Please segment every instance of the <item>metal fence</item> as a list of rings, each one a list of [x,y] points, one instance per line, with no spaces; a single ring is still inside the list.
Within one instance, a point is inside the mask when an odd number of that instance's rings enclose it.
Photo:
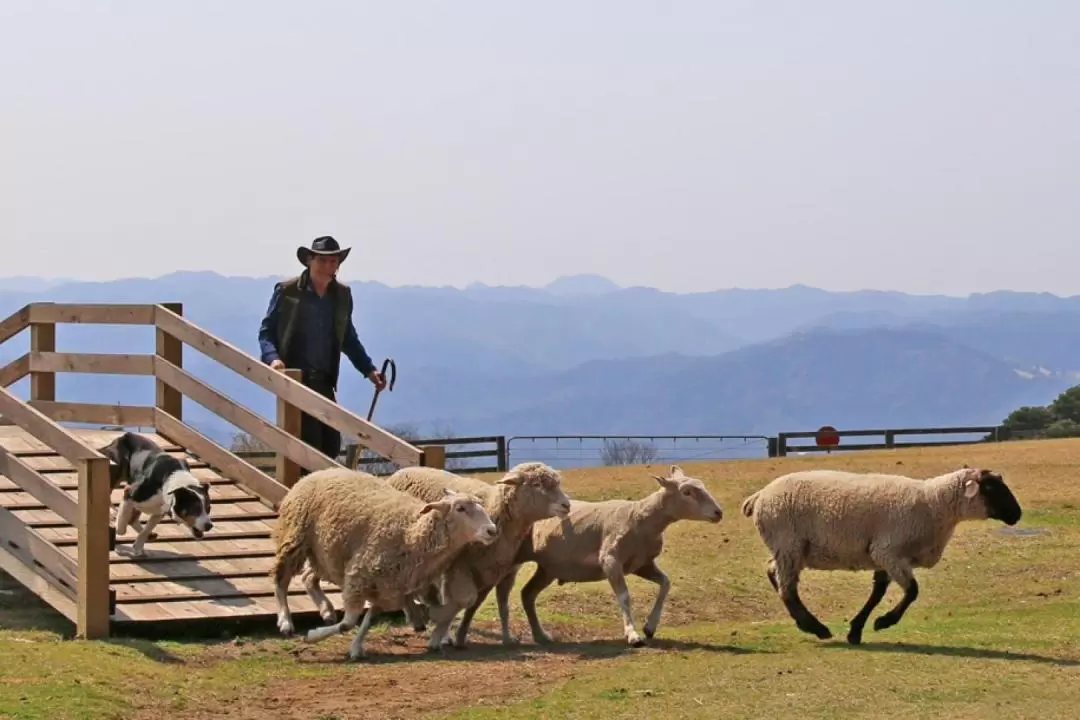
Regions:
[[[646,463],[661,463],[768,457],[769,437],[761,435],[542,435],[538,436],[513,436],[506,440],[509,465],[530,461],[539,461],[560,468]]]

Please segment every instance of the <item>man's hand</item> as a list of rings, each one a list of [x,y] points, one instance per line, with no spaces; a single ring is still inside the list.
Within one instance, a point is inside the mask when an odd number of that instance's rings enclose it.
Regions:
[[[372,370],[366,377],[375,385],[377,390],[382,391],[386,386],[386,380],[378,370]]]
[[[285,364],[280,358],[276,358],[269,365],[271,369],[278,370],[282,370],[285,368]]]

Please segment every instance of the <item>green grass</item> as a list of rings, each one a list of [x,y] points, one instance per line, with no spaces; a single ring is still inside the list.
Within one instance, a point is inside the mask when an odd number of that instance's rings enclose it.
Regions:
[[[720,526],[684,523],[670,528],[660,564],[672,577],[673,587],[656,640],[647,648],[627,648],[611,591],[606,584],[552,586],[539,598],[540,617],[559,643],[548,649],[532,645],[517,595],[532,569],[523,567],[512,600],[514,630],[524,641],[517,649],[499,646],[493,596],[478,613],[471,649],[440,658],[423,653],[424,639],[401,627],[378,626],[369,637],[370,661],[358,667],[340,662],[350,637],[337,637],[315,646],[269,636],[214,642],[122,640],[83,642],[62,639],[67,624],[9,580],[0,589],[0,718],[38,719],[188,717],[263,718],[439,717],[454,718],[755,718],[791,714],[800,718],[1073,718],[1080,684],[1080,482],[1073,470],[1080,441],[1039,442],[857,454],[848,456],[684,465],[685,471],[703,478],[726,510]],[[967,463],[1001,470],[1026,510],[1017,532],[1004,532],[995,521],[962,524],[938,568],[917,571],[921,596],[899,625],[877,634],[868,626],[860,648],[845,644],[847,622],[869,593],[870,574],[805,572],[801,590],[805,603],[836,635],[826,643],[798,631],[764,577],[765,552],[749,521],[737,513],[740,500],[780,471],[815,465],[868,469],[883,468],[927,476]],[[644,495],[656,485],[641,467],[566,472],[566,484],[573,497]],[[639,629],[655,595],[655,586],[632,577],[629,582]],[[902,593],[893,585],[875,616],[896,602]]]

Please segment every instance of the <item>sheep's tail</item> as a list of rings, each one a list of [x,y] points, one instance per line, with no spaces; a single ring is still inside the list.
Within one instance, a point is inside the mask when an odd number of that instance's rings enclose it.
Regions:
[[[756,502],[761,491],[759,490],[747,497],[743,502],[741,506],[741,511],[744,516],[751,517],[755,509]]]
[[[276,586],[287,585],[291,579],[301,572],[308,557],[306,522],[294,512],[280,516],[276,528],[277,546],[269,574]]]

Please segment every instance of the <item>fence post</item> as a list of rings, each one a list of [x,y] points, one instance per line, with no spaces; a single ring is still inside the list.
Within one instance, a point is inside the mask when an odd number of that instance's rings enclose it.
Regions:
[[[508,461],[506,437],[499,435],[496,440],[496,459],[498,472],[506,472],[508,469]]]
[[[423,454],[420,461],[422,466],[445,469],[446,461],[446,448],[442,445],[424,445],[420,447]]]
[[[778,437],[767,437],[767,455],[769,458],[773,458],[777,457],[778,451]]]
[[[302,419],[302,411],[279,396],[277,402],[277,415],[276,420],[277,426],[289,434],[299,439],[301,435]],[[285,486],[290,488],[299,480],[302,468],[296,463],[282,453],[276,453],[276,473],[278,482]],[[302,375],[302,370],[289,368],[283,371],[286,376],[300,382]]]
[[[776,457],[785,457],[787,454],[787,435],[784,433],[778,433],[776,440]]]
[[[110,547],[110,517],[111,495],[109,461],[105,458],[83,460],[78,466],[78,502],[79,512],[78,547],[77,634],[85,639],[106,639],[110,633],[111,600],[109,559]]]
[[[182,420],[182,394],[159,379],[155,379],[156,395],[155,406],[178,420]],[[155,333],[156,337],[156,355],[178,367],[183,367],[183,343],[177,338],[157,328]],[[183,303],[159,303],[160,306],[179,315],[183,315]]]
[[[884,443],[887,448],[891,448],[895,447],[895,433],[891,430],[887,430],[884,434]]]
[[[31,337],[31,352],[56,352],[56,328],[55,323],[30,323]],[[55,401],[55,372],[39,372],[31,371],[31,391],[30,400],[35,401]]]

